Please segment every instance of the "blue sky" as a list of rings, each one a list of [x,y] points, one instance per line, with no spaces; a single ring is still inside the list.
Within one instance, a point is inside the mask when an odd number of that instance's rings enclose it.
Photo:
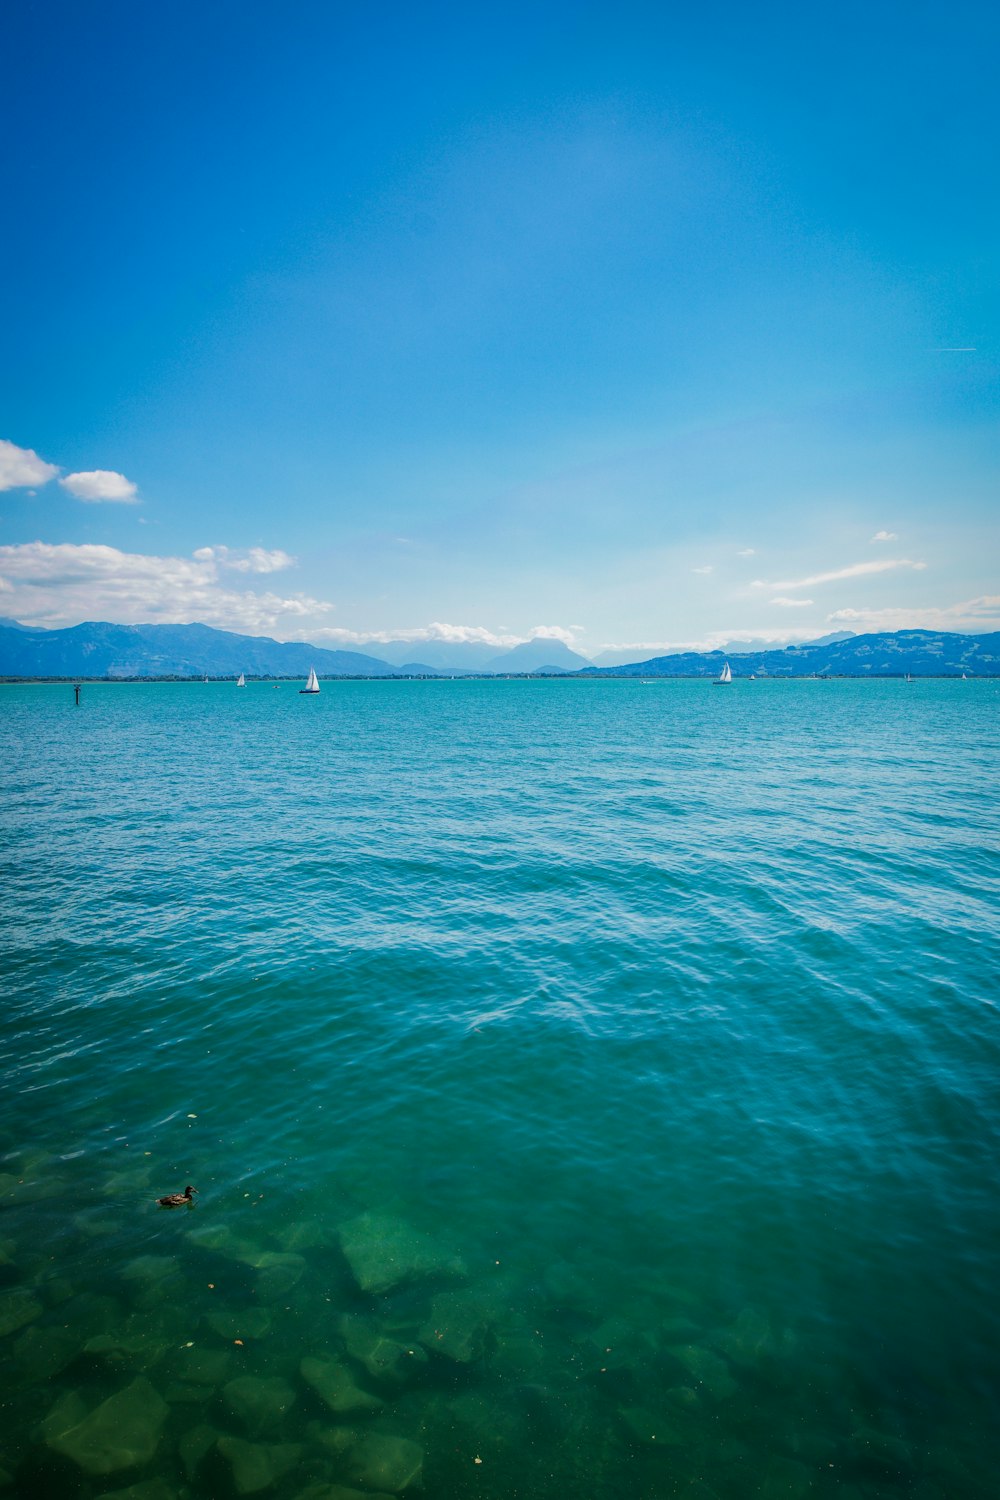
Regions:
[[[331,644],[441,635],[515,642],[543,628],[590,654],[757,636],[800,639],[838,628],[1000,628],[997,568],[996,12],[990,7],[613,4],[340,6],[300,4],[22,5],[2,23],[8,73],[1,100],[7,228],[0,243],[3,344],[0,416],[0,614],[56,626],[84,619],[187,620]]]

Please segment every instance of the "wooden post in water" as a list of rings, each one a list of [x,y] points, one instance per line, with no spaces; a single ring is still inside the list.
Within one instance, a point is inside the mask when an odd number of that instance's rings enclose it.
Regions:
[[[80,706],[80,702],[81,684],[74,684],[75,704],[76,706]]]

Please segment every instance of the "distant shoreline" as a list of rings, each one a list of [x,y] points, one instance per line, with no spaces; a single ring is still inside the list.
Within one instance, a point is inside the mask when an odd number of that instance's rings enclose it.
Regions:
[[[633,682],[686,681],[715,683],[716,671],[701,673],[652,673],[645,675],[602,669],[600,673],[588,672],[478,674],[474,673],[398,674],[318,674],[320,682],[390,682],[413,681],[439,682],[456,681],[629,681]],[[733,674],[733,682],[844,681],[904,681],[908,677],[913,681],[1000,680],[1000,673],[978,672],[964,675],[954,672],[931,673],[874,671],[866,673],[778,673]],[[8,676],[0,674],[0,685],[124,685],[168,683],[198,685],[236,684],[236,674],[217,676],[144,675],[86,676]],[[298,683],[304,680],[302,673],[286,676],[267,675],[246,677],[246,684]]]

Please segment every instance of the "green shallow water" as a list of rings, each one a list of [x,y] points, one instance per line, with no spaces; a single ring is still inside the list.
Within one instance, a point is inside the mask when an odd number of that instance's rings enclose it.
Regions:
[[[984,682],[689,683],[685,682],[328,683],[316,700],[267,685],[86,685],[79,710],[68,686],[0,687],[4,898],[0,1153],[0,1464],[15,1495],[344,1499],[349,1491],[441,1497],[828,1497],[832,1500],[988,1496],[996,1489],[998,1061],[998,687]],[[195,1207],[164,1213],[153,1200],[192,1182]]]

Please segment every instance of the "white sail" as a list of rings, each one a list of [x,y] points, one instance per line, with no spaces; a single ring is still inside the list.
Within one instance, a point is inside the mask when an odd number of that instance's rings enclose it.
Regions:
[[[246,685],[245,675],[241,672],[237,680],[236,687],[245,687]]]
[[[726,661],[718,679],[720,683],[729,684],[732,680],[732,676],[730,664]]]
[[[310,668],[306,687],[300,690],[300,693],[316,694],[320,691],[318,679],[314,668]]]

